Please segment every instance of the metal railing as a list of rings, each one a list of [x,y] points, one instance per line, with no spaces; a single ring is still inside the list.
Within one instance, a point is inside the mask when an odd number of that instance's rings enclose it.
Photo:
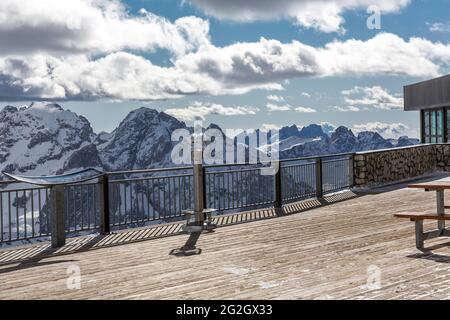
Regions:
[[[321,198],[325,194],[348,188],[353,185],[353,154],[347,154],[313,158],[306,158],[278,161],[274,166],[280,169],[271,175],[261,174],[262,164],[243,164],[221,165],[109,172],[102,177],[83,183],[65,185],[59,194],[55,188],[37,187],[11,181],[0,182],[0,244],[2,243],[48,236],[63,238],[58,243],[64,243],[65,235],[98,230],[102,233],[108,233],[112,229],[130,228],[155,223],[161,223],[181,219],[184,210],[195,208],[195,195],[200,196],[203,202],[203,208],[215,208],[221,213],[261,207],[280,207],[284,204],[314,197]],[[203,181],[201,190],[194,190],[194,182],[196,175]],[[63,225],[65,230],[58,230],[57,225]]]
[[[230,165],[228,166],[207,166],[205,169],[205,208],[213,208],[222,211],[241,209],[252,207],[257,207],[267,205],[272,205],[274,202],[274,175],[261,175],[261,165]]]
[[[182,211],[193,207],[193,177],[192,168],[171,168],[163,170],[156,169],[156,170],[133,171],[114,173],[109,173],[109,200],[110,224],[112,227],[131,226],[140,226],[153,221],[161,221],[173,219],[182,216]],[[137,174],[145,175],[142,177],[128,177]]]

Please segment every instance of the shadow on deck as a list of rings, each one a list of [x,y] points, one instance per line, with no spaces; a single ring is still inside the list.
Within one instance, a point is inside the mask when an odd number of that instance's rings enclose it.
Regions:
[[[0,250],[0,266],[15,265],[14,267],[0,269],[0,274],[25,268],[29,268],[39,264],[41,266],[40,260],[51,257],[83,252],[103,248],[156,239],[183,234],[187,234],[182,229],[184,222],[177,222],[162,225],[122,230],[106,235],[96,235],[73,238],[68,238],[65,246],[55,249],[51,247],[50,243],[33,244],[9,249]],[[269,219],[274,219],[278,217],[295,214],[355,198],[362,195],[349,190],[338,193],[329,195],[322,199],[309,199],[284,205],[281,212],[271,208],[261,209],[226,215],[221,215],[214,217],[213,222],[220,228],[228,226]],[[195,244],[202,233],[192,233],[185,244],[178,249],[174,249],[170,254],[176,256],[188,256],[201,254],[201,249],[196,248]],[[71,260],[57,262],[70,262]],[[215,232],[213,231],[203,231],[206,232]]]

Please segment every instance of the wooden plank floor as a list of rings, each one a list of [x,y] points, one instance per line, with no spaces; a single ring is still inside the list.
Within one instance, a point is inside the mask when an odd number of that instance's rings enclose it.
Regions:
[[[413,222],[392,218],[393,213],[406,210],[433,210],[435,206],[435,193],[416,190],[388,188],[355,197],[349,192],[328,199],[329,205],[321,206],[315,201],[294,204],[286,208],[287,215],[279,217],[270,209],[216,220],[223,226],[210,233],[195,235],[179,234],[179,224],[123,232],[104,237],[88,237],[71,239],[65,247],[52,252],[45,243],[0,251],[0,299],[276,299],[450,299],[450,242],[444,238],[426,242],[427,252],[415,249]],[[67,285],[70,272],[78,268],[81,274],[81,289],[69,289]],[[380,287],[373,280],[378,274]],[[313,208],[297,214],[306,208]]]

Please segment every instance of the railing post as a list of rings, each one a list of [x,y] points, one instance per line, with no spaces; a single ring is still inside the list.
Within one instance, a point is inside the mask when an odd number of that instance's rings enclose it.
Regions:
[[[194,150],[193,178],[194,186],[194,207],[195,221],[195,225],[203,225],[204,221],[204,203],[205,199],[204,194],[204,174],[203,161],[202,150]]]
[[[317,158],[316,161],[316,171],[315,169],[316,175],[316,196],[318,199],[322,199],[323,197],[323,183],[322,164],[322,158]]]
[[[110,221],[109,198],[109,182],[108,175],[106,174],[100,178],[100,232],[103,236],[110,233]]]
[[[282,190],[281,171],[281,165],[280,161],[278,161],[274,163],[274,167],[276,171],[275,174],[274,179],[275,201],[274,205],[275,209],[281,209],[282,207]]]
[[[355,186],[355,175],[354,168],[355,154],[351,154],[350,156],[349,163],[349,187],[352,188]]]
[[[64,246],[66,241],[65,234],[65,227],[64,204],[64,185],[56,185],[51,187],[51,235],[51,243],[53,248],[56,248]]]
[[[207,208],[208,208],[207,200],[206,195],[206,168],[202,166],[202,183],[203,189],[202,187],[203,193],[202,197],[203,199],[203,210]]]

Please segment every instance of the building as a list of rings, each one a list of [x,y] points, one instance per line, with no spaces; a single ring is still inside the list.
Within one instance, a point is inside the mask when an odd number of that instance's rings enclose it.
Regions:
[[[420,111],[421,133],[421,143],[445,143],[450,142],[450,75],[449,75],[410,85],[404,87],[404,107],[405,111]]]

